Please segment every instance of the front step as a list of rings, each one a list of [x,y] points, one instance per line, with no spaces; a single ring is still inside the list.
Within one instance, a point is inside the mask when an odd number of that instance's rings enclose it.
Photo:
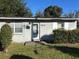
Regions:
[[[40,39],[31,39],[34,41],[40,41]]]

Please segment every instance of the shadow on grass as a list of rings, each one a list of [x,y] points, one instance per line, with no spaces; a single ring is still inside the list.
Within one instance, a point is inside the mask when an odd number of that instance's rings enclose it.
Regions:
[[[79,57],[79,48],[72,47],[62,46],[48,46],[51,48],[55,48],[55,49],[67,54],[71,55],[75,57]]]
[[[13,55],[9,58],[12,59],[34,59],[30,57],[29,56],[19,55]]]

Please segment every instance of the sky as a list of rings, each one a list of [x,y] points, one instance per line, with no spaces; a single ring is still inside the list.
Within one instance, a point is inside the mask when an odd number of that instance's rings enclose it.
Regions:
[[[70,12],[75,12],[73,11],[79,10],[79,0],[26,0],[24,1],[28,4],[27,5],[31,10],[34,16],[37,11],[42,11],[46,8],[51,5],[53,6],[56,5],[62,8],[63,10],[63,14]]]

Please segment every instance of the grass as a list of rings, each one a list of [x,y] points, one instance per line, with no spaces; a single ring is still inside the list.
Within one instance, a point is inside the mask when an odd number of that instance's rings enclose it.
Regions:
[[[45,46],[46,45],[36,44],[35,45],[33,44],[24,46],[23,44],[16,44],[15,43],[11,44],[8,48],[8,52],[6,53],[0,53],[0,59],[79,59],[79,44],[52,44]]]

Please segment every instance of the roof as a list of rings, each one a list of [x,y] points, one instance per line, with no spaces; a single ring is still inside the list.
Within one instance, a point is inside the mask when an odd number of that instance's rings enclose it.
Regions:
[[[59,21],[67,22],[71,22],[79,20],[79,18],[32,18],[20,17],[0,17],[0,22],[8,22],[6,21],[11,22],[61,22]]]

